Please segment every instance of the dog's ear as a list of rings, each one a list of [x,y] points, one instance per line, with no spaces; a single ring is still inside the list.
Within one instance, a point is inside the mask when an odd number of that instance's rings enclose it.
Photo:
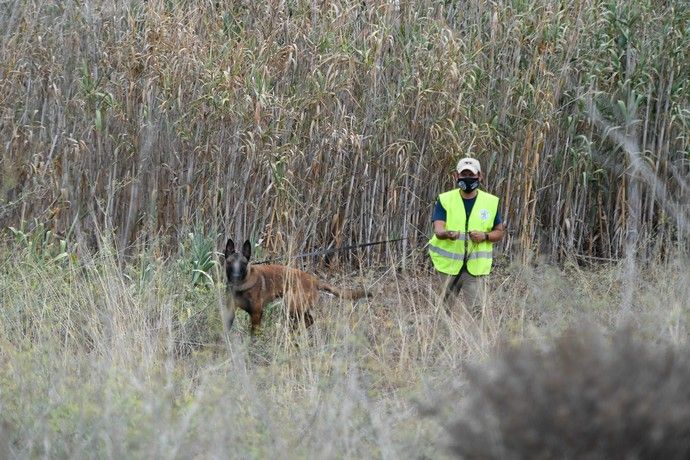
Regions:
[[[229,258],[235,251],[235,246],[233,240],[229,238],[227,241],[225,249],[224,254],[225,259]]]
[[[242,255],[248,260],[250,259],[251,253],[251,244],[249,240],[246,240],[243,245],[242,248]]]

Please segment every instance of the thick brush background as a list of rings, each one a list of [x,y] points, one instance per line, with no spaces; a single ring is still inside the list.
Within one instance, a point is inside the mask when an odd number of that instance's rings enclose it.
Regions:
[[[18,227],[22,221],[45,223],[56,233],[97,248],[99,232],[115,233],[120,250],[132,253],[161,241],[167,252],[193,228],[208,234],[262,240],[269,253],[304,252],[338,245],[402,237],[409,239],[385,250],[368,250],[367,261],[404,256],[427,241],[432,203],[438,193],[452,187],[449,173],[459,157],[474,155],[483,162],[486,189],[502,197],[502,210],[510,230],[503,247],[507,255],[542,253],[556,257],[619,258],[630,241],[642,242],[647,256],[663,256],[677,244],[687,246],[690,97],[690,8],[686,2],[582,0],[572,2],[532,1],[228,1],[113,1],[79,2],[3,1],[0,6],[0,224]]]

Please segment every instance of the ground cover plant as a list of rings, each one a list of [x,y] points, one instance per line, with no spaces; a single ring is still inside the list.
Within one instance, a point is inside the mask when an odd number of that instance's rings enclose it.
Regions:
[[[590,326],[572,328],[544,349],[544,344],[528,344],[507,348],[493,364],[482,369],[472,369],[466,374],[471,386],[466,392],[465,407],[458,410],[456,420],[451,424],[452,450],[462,458],[492,458],[499,459],[522,458],[686,458],[690,451],[690,406],[687,402],[690,396],[686,383],[690,374],[687,342],[678,347],[666,340],[649,342],[642,341],[634,329],[620,329],[607,338]]]

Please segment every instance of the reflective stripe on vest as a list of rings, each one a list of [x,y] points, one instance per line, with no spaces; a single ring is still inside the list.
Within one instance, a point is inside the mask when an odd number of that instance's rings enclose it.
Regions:
[[[429,242],[429,253],[436,270],[440,272],[452,275],[458,274],[466,260],[466,268],[469,273],[476,276],[489,274],[492,266],[492,252],[493,244],[487,241],[477,243],[473,242],[465,232],[476,230],[483,232],[488,232],[492,230],[498,206],[498,197],[479,190],[469,219],[467,219],[462,198],[458,188],[439,195],[439,200],[447,213],[446,226],[447,231],[459,231],[461,237],[457,240],[441,240],[434,235]]]
[[[464,260],[464,255],[450,252],[429,244],[429,250],[448,258],[455,260]],[[492,251],[481,251],[469,254],[468,260],[472,259],[487,258],[492,259]]]

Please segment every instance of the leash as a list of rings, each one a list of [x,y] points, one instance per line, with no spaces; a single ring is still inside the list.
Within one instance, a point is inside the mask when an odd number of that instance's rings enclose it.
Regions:
[[[409,238],[405,237],[403,238],[399,238],[359,244],[339,247],[331,249],[301,254],[289,257],[281,257],[268,259],[256,262],[252,264],[265,264],[271,262],[280,261],[287,258],[288,260],[314,256],[324,255],[342,251],[371,246],[407,240]]]

